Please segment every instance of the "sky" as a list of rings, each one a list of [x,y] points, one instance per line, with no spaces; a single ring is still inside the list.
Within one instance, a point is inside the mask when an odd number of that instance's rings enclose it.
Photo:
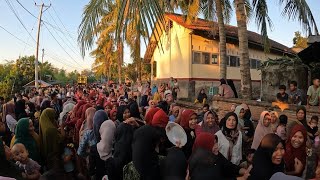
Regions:
[[[0,10],[1,14],[0,21],[0,63],[4,63],[8,60],[14,60],[19,58],[19,56],[34,55],[36,50],[36,42],[35,42],[37,31],[37,19],[32,16],[17,3],[19,2],[29,11],[34,15],[38,17],[40,7],[35,5],[36,2],[39,6],[43,1],[45,5],[52,5],[42,15],[45,25],[41,25],[40,38],[39,59],[41,62],[42,52],[44,48],[44,61],[48,61],[56,67],[65,69],[68,71],[76,70],[80,71],[84,69],[90,69],[94,60],[87,51],[85,58],[80,55],[79,48],[77,42],[77,31],[82,18],[82,14],[84,7],[90,0],[0,0]],[[300,31],[304,34],[303,30],[299,23],[294,20],[290,20],[286,17],[282,17],[281,13],[283,6],[280,6],[277,0],[268,0],[269,14],[273,23],[273,29],[269,29],[268,33],[270,38],[289,47],[292,47],[292,41],[295,31]],[[315,18],[318,26],[320,26],[320,0],[307,0]],[[248,31],[260,32],[252,18],[248,25]],[[125,47],[124,61],[128,63],[133,61],[130,58],[130,49]],[[22,22],[22,25],[7,4],[8,1]],[[235,12],[230,24],[236,26]],[[143,42],[141,49],[143,57],[146,48]],[[2,28],[4,28],[16,37],[11,35]]]

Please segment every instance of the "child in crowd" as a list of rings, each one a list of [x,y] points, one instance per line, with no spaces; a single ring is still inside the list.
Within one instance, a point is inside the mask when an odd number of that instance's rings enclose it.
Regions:
[[[182,111],[180,107],[181,106],[176,105],[172,105],[171,115],[169,117],[169,121],[172,122],[180,123],[181,115]]]
[[[62,158],[64,162],[64,169],[67,174],[68,178],[73,179],[73,178],[75,175],[75,169],[74,160],[75,152],[74,145],[71,143],[68,144],[67,143],[64,149],[64,152],[62,156]]]
[[[315,140],[315,137],[319,135],[318,128],[318,123],[319,119],[318,116],[312,116],[307,128],[309,138],[313,141]]]
[[[210,107],[209,104],[204,104],[202,108],[198,108],[197,113],[198,119],[198,123],[202,122],[204,117],[204,115],[208,110],[209,112]]]
[[[16,165],[25,173],[22,174],[24,179],[32,180],[36,180],[40,178],[41,174],[40,175],[40,170],[41,166],[35,161],[28,157],[29,155],[29,154],[24,145],[20,143],[17,143],[12,147],[11,152],[13,156],[13,159],[16,161]]]
[[[277,101],[282,102],[288,103],[288,99],[289,97],[287,93],[286,92],[286,86],[284,85],[280,85],[279,88],[279,93],[277,93]]]
[[[289,118],[285,115],[280,115],[279,118],[279,124],[276,130],[276,134],[281,138],[283,142],[285,142],[287,138],[286,133],[286,127],[288,119]]]
[[[33,124],[35,128],[35,133],[36,131],[39,135],[39,122],[41,111],[41,109],[39,105],[38,105],[34,108],[36,108],[36,112],[34,113],[34,117]]]
[[[253,160],[253,158],[256,150],[254,149],[248,149],[246,156],[246,161],[242,162],[240,165],[241,168],[248,169],[251,164],[252,166]]]

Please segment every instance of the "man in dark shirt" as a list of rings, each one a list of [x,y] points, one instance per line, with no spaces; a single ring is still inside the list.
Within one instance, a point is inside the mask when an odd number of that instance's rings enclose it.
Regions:
[[[286,86],[284,85],[280,85],[279,88],[279,93],[277,93],[277,99],[278,101],[287,103],[288,102],[288,98],[289,98],[287,93],[285,92],[286,90]]]

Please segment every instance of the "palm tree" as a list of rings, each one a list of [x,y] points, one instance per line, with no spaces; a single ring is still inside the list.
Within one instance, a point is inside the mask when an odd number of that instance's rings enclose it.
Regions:
[[[243,98],[247,99],[251,99],[252,97],[252,86],[250,68],[249,54],[247,28],[247,18],[245,6],[245,0],[235,0],[236,12],[236,14],[238,29],[239,49],[240,53],[240,64],[241,84],[241,93]]]
[[[115,3],[110,1],[100,0],[91,0],[87,6],[86,4],[83,14],[83,18],[79,27],[79,33],[78,40],[82,54],[85,57],[85,52],[91,48],[96,40],[99,36],[98,45],[101,50],[105,44],[108,47],[104,53],[104,55],[111,53],[110,48],[115,46],[117,50],[118,76],[118,80],[121,84],[121,69],[123,62],[123,42],[121,38],[119,38],[114,42],[118,42],[116,44],[112,42],[110,46],[110,41],[115,38],[116,22],[114,17],[118,15],[118,6],[116,3],[119,3],[119,0]],[[100,65],[98,63],[94,65]]]
[[[240,54],[240,61],[241,83],[241,88],[242,94],[244,98],[252,98],[252,88],[250,70],[250,65],[248,45],[247,28],[247,20],[245,8],[245,0],[235,0],[236,11],[238,28],[239,44]],[[279,4],[284,4],[284,8],[282,14],[284,16],[288,16],[289,19],[293,18],[297,18],[302,25],[305,30],[311,35],[314,30],[314,33],[319,34],[315,20],[309,7],[305,0],[279,0]],[[265,51],[269,51],[269,41],[267,31],[268,25],[272,27],[272,22],[268,14],[268,8],[266,0],[253,0],[253,8],[255,19],[259,29],[261,30],[261,34],[263,38],[263,42]]]
[[[220,69],[220,78],[226,79],[227,77],[227,62],[226,40],[225,23],[230,23],[230,18],[232,10],[232,8],[229,0],[202,0],[201,2],[201,6],[202,12],[204,15],[205,19],[213,21],[218,20],[219,36],[219,43]]]

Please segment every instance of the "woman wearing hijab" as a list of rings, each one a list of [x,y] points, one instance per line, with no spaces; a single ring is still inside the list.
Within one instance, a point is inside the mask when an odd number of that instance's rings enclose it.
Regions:
[[[100,128],[99,133],[100,131],[101,138],[100,142],[97,143],[97,150],[101,159],[106,162],[105,165],[106,168],[105,169],[107,175],[110,180],[114,180],[117,179],[114,170],[113,161],[109,158],[112,158],[113,145],[115,132],[116,131],[116,127],[113,121],[112,120],[108,120],[104,122],[103,122]]]
[[[69,121],[67,121],[67,124],[71,126],[74,126],[77,122],[79,118],[81,118],[82,113],[81,109],[84,104],[86,104],[86,101],[79,101],[74,107],[72,111],[72,113],[70,117]]]
[[[239,165],[241,160],[242,160],[242,135],[241,131],[238,130],[238,119],[236,114],[231,112],[225,115],[225,120],[226,120],[222,127],[222,129],[217,132],[216,135],[218,139],[219,152],[227,159],[231,162],[236,165]]]
[[[241,131],[243,139],[243,152],[247,152],[247,151],[251,146],[253,138],[254,132],[254,127],[252,121],[249,121],[251,120],[245,118],[245,112],[246,114],[245,108],[241,105],[239,106],[237,106],[235,110],[235,114],[237,115],[238,119],[238,129]]]
[[[90,147],[89,162],[89,174],[90,176],[94,176],[95,174],[95,179],[97,180],[101,180],[102,178],[105,174],[105,164],[103,160],[101,159],[97,149],[97,143],[101,141],[100,128],[101,126],[104,121],[108,120],[108,117],[105,111],[103,110],[99,110],[95,112],[93,119],[93,130],[90,134],[89,145]],[[92,145],[91,147],[90,144]]]
[[[117,118],[116,123],[116,125],[118,125],[125,120],[124,117],[124,113],[126,113],[126,114],[125,118],[129,118],[130,116],[130,110],[128,106],[124,105],[120,105],[117,109],[117,113],[116,118]]]
[[[112,153],[113,147],[114,136],[116,129],[115,124],[110,120],[106,120],[108,121],[104,121],[101,126],[99,131],[100,133],[101,138],[100,142],[97,143],[97,149],[101,159],[105,161],[109,158],[112,157]]]
[[[59,123],[61,124],[66,121],[67,117],[66,117],[68,113],[72,111],[75,106],[73,103],[69,103],[63,106],[63,111],[60,113],[59,118]]]
[[[91,105],[90,104],[86,104],[82,106],[83,107],[79,109],[81,109],[81,117],[79,118],[78,119],[75,125],[74,143],[78,145],[79,143],[79,138],[81,127],[84,121],[85,121],[86,111],[87,109],[91,107]]]
[[[120,125],[117,128],[115,134],[115,138],[114,151],[113,158],[115,171],[117,175],[116,179],[122,179],[123,174],[122,173],[123,167],[127,164],[132,160],[132,143],[133,135],[135,128],[139,126],[138,125],[134,118],[131,118],[130,111],[128,106],[120,106],[117,112],[117,116],[119,121],[121,121]]]
[[[271,123],[270,125],[273,132],[276,132],[277,128],[279,124],[279,116],[277,112],[276,111],[272,111],[270,112],[271,118]]]
[[[13,178],[17,180],[22,180],[22,173],[14,163],[10,162],[11,156],[12,156],[10,151],[9,147],[5,145],[3,141],[0,138],[0,179],[6,179]]]
[[[306,160],[307,156],[306,151],[307,131],[303,126],[304,125],[296,124],[292,129],[290,133],[289,138],[287,139],[285,147],[286,147],[286,152],[284,156],[284,158],[286,174],[291,175],[297,176],[301,177],[306,166]],[[300,164],[299,168],[296,168],[296,164]]]
[[[189,161],[189,175],[192,180],[205,180],[210,179],[229,180],[234,179],[241,174],[245,174],[245,170],[240,168],[240,167],[233,164],[224,157],[218,150],[218,140],[216,136],[210,133],[201,133],[196,139],[193,147],[192,154]]]
[[[28,116],[25,110],[26,106],[25,100],[21,99],[23,100],[18,100],[15,105],[15,112],[17,119],[19,119],[23,118],[28,117]]]
[[[117,114],[117,110],[116,109],[112,109],[109,114],[109,119],[113,121],[114,123],[117,119],[117,116],[116,118]]]
[[[288,124],[286,128],[287,128],[287,138],[289,135],[288,133],[290,133],[292,128],[297,124],[303,125],[307,130],[308,126],[308,125],[306,117],[307,115],[306,108],[303,106],[298,106],[296,110],[296,115],[297,119],[293,121],[292,121],[289,123]]]
[[[257,126],[255,132],[253,142],[251,148],[257,150],[257,149],[259,146],[263,137],[268,134],[273,133],[273,132],[270,126],[271,118],[270,113],[267,111],[263,111],[260,116],[260,118]]]
[[[134,134],[132,146],[132,158],[134,166],[138,172],[140,176],[140,179],[151,180],[160,180],[160,171],[158,153],[156,152],[156,148],[160,142],[161,137],[161,133],[154,127],[147,125],[144,126],[136,130]]]
[[[212,133],[213,135],[220,130],[220,129],[217,123],[218,119],[218,115],[215,112],[211,111],[207,111],[204,115],[203,121],[201,125],[202,126],[197,126],[196,130],[195,128],[196,135],[199,135],[200,133],[205,132]]]
[[[250,173],[249,180],[269,180],[273,174],[277,173],[278,172],[284,172],[284,166],[283,159],[285,152],[284,146],[281,139],[278,135],[272,133],[266,135],[262,138],[261,142],[253,158],[253,168]]]
[[[6,124],[11,133],[14,133],[15,132],[15,128],[17,123],[15,111],[15,105],[12,103],[7,103],[3,105],[2,118],[2,119]]]
[[[61,163],[61,157],[63,150],[63,142],[65,134],[63,125],[61,128],[61,134],[58,130],[57,125],[55,119],[55,110],[51,108],[47,108],[41,114],[39,123],[40,125],[40,134],[39,132],[40,140],[40,151],[45,164],[48,169],[50,169],[56,165]]]
[[[91,107],[86,110],[86,115],[85,122],[82,126],[82,131],[80,131],[80,139],[79,146],[77,152],[78,155],[82,157],[86,157],[88,155],[87,152],[88,148],[96,144],[96,142],[93,137],[93,119],[96,111],[95,108]]]
[[[34,132],[34,129],[32,121],[28,118],[21,118],[17,124],[15,132],[15,136],[12,141],[13,141],[13,145],[19,143],[23,144],[25,146],[29,153],[29,158],[40,163],[41,163],[39,147],[39,144],[38,144],[40,140],[38,135]]]
[[[187,137],[187,141],[186,145],[182,148],[183,152],[184,152],[187,159],[191,156],[192,150],[192,149],[196,136],[195,128],[196,130],[199,125],[197,125],[197,113],[192,110],[187,109],[182,111],[180,124],[183,129],[185,130]]]
[[[154,116],[156,112],[160,110],[160,108],[156,107],[154,108],[150,108],[147,112],[145,116],[145,120],[146,124],[151,125],[153,117]]]
[[[197,98],[194,103],[196,104],[197,103],[202,103],[204,106],[205,102],[206,104],[207,96],[204,89],[201,89],[199,93]]]
[[[234,96],[234,92],[230,86],[228,85],[227,84],[225,79],[220,79],[220,83],[221,83],[219,87],[219,96],[226,98],[234,98],[235,94]]]

